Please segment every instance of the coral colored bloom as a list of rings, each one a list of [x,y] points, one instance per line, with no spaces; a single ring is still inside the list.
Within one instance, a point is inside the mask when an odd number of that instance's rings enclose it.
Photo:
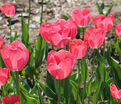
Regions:
[[[104,39],[105,41],[106,32],[102,29],[95,29],[94,27],[90,27],[90,28],[86,30],[84,37],[84,41],[87,42],[88,46],[91,48],[97,48],[101,47],[101,44],[102,46]]]
[[[13,3],[12,4],[6,3],[2,6],[4,7],[0,7],[0,9],[2,12],[4,14],[9,17],[13,16],[15,13],[15,7]]]
[[[75,23],[72,19],[68,19],[67,23],[68,21],[68,27],[70,27],[70,32],[69,37],[71,37],[71,39],[75,38],[77,34],[77,27]]]
[[[83,26],[84,27],[88,25],[91,19],[91,15],[89,9],[87,8],[83,8],[85,9],[75,9],[72,14],[72,19],[76,24],[78,26]]]
[[[121,39],[121,24],[115,26],[115,31],[118,37]]]
[[[40,33],[43,38],[48,42],[49,42],[54,46],[58,48],[61,48],[68,44],[71,39],[75,38],[75,37],[77,33],[77,28],[74,23],[70,20],[71,21],[66,21],[62,19],[60,19],[58,20],[52,24],[50,23],[45,23],[40,26]]]
[[[10,95],[12,96],[7,96],[3,98],[2,104],[20,104],[20,97],[18,96]]]
[[[29,57],[29,52],[27,48],[26,48],[24,44],[18,41],[16,41],[12,42],[9,46],[9,44],[6,44],[4,45],[2,50],[1,51],[1,55],[4,62],[7,68],[11,70],[19,71],[23,69],[26,65],[28,61]]]
[[[1,49],[4,43],[4,39],[0,37],[0,47]]]
[[[114,25],[115,19],[114,14],[109,14],[106,18],[105,16],[101,14],[102,15],[95,16],[97,17],[92,17],[93,22],[96,28],[100,28],[106,30],[104,31],[109,32],[112,28]]]
[[[73,41],[69,43],[69,49],[70,51],[76,59],[80,59],[83,58],[86,54],[88,47],[86,43],[80,39],[77,39],[73,40]]]
[[[4,85],[7,81],[10,75],[9,70],[7,68],[3,68],[3,70],[0,66],[0,86]]]
[[[114,84],[110,86],[110,91],[113,98],[117,100],[121,100],[121,90],[118,90],[116,86]]]
[[[48,71],[54,78],[59,79],[63,79],[69,76],[73,69],[75,61],[72,54],[70,52],[63,50],[59,50],[61,51],[56,52],[52,50],[52,51],[49,52],[47,60],[47,67]]]

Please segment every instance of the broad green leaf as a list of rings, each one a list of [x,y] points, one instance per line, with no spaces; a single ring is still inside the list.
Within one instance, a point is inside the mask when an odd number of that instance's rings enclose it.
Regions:
[[[98,10],[99,14],[103,14],[103,10],[99,4],[100,3],[96,3]]]

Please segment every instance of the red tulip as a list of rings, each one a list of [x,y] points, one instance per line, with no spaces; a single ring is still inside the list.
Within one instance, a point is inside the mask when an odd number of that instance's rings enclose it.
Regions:
[[[115,31],[119,38],[121,39],[121,24],[115,26]]]
[[[27,48],[26,49],[25,45],[18,41],[16,41],[12,42],[9,46],[9,44],[6,44],[4,45],[2,50],[1,51],[1,55],[4,62],[7,68],[11,70],[19,71],[23,69],[26,65],[28,61],[29,57],[29,52]]]
[[[91,15],[89,9],[87,8],[83,8],[85,9],[75,9],[72,14],[72,18],[73,20],[77,25],[78,26],[83,26],[84,27],[88,25],[91,19]]]
[[[0,66],[0,86],[4,85],[7,81],[10,75],[9,70],[7,68],[3,68],[3,70]]]
[[[102,15],[95,16],[97,17],[92,17],[93,22],[96,28],[100,28],[106,30],[104,31],[109,32],[112,28],[114,26],[115,18],[113,14],[109,14],[106,18],[105,16],[101,14]]]
[[[70,27],[70,32],[69,37],[71,37],[71,39],[75,38],[77,34],[77,27],[75,23],[72,19],[68,19],[67,23],[68,21],[68,27]]]
[[[61,51],[56,52],[52,50],[52,51],[49,52],[47,60],[47,67],[48,71],[54,78],[59,79],[63,79],[69,76],[73,69],[75,61],[72,54],[70,52],[63,50],[59,50]]]
[[[18,96],[10,95],[12,96],[7,96],[3,98],[2,104],[20,104],[20,97]]]
[[[116,86],[114,84],[110,86],[110,91],[113,98],[117,100],[121,100],[121,90],[118,90]]]
[[[1,49],[4,43],[4,38],[3,40],[0,36],[0,47]]]
[[[87,44],[80,39],[75,39],[75,40],[69,43],[69,47],[70,51],[76,59],[80,59],[84,57],[86,54],[88,48]]]
[[[97,48],[101,47],[101,44],[102,46],[104,39],[105,41],[106,32],[102,29],[96,29],[92,27],[88,28],[90,29],[87,29],[84,37],[84,41],[88,43],[86,44],[88,44],[90,48]]]
[[[40,33],[43,39],[48,42],[50,41],[50,36],[51,38],[50,33],[50,32],[54,31],[52,29],[53,25],[50,23],[45,23],[41,25],[39,29],[40,31]]]
[[[75,24],[70,20],[66,21],[62,19],[60,19],[58,20],[52,24],[50,23],[45,23],[40,26],[40,33],[43,38],[48,42],[49,42],[54,46],[58,48],[61,48],[68,44],[70,40],[74,38],[76,36],[77,32],[77,28]]]
[[[12,4],[6,3],[5,3],[3,7],[0,7],[0,9],[2,12],[4,14],[9,17],[13,16],[15,13],[15,7],[13,3]]]

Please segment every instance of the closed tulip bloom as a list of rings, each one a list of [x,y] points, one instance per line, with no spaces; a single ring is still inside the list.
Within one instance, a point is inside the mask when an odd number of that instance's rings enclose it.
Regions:
[[[2,49],[1,51],[1,55],[4,62],[7,68],[11,70],[19,71],[23,69],[26,65],[28,61],[29,57],[29,51],[25,46],[24,44],[18,41],[16,41],[12,42],[9,46],[9,44],[5,44]]]
[[[97,48],[101,47],[101,46],[103,43],[105,39],[106,33],[103,29],[95,29],[94,27],[90,27],[90,28],[86,30],[84,37],[84,40],[90,48]]]
[[[113,98],[117,100],[121,100],[121,90],[118,90],[116,86],[114,84],[110,86],[110,91]]]
[[[7,96],[3,98],[2,104],[20,104],[20,97],[18,96],[10,95],[12,96]]]
[[[4,7],[0,7],[0,9],[4,15],[8,16],[9,17],[13,16],[15,13],[15,7],[13,3],[12,4],[6,3],[2,6]]]
[[[4,39],[0,37],[0,47],[1,49],[4,44]]]
[[[9,70],[7,68],[3,68],[3,70],[0,66],[0,86],[4,85],[7,81],[10,75]]]
[[[73,69],[75,61],[72,54],[70,52],[63,50],[59,50],[61,51],[56,52],[52,50],[52,51],[49,52],[47,60],[47,68],[49,73],[56,79],[60,79],[60,80],[65,78],[69,76]]]
[[[76,59],[82,59],[86,54],[88,47],[86,43],[80,39],[77,39],[73,40],[73,41],[69,43],[69,49],[70,51]]]
[[[115,31],[118,37],[121,39],[121,24],[115,26]]]
[[[72,19],[76,24],[78,26],[84,27],[88,25],[91,19],[91,15],[89,9],[87,8],[83,8],[85,9],[75,9],[72,14]]]
[[[93,22],[96,28],[100,28],[106,30],[104,31],[109,32],[112,28],[114,25],[115,19],[114,14],[110,13],[112,14],[110,14],[106,17],[103,15],[102,14],[95,17],[92,17]]]

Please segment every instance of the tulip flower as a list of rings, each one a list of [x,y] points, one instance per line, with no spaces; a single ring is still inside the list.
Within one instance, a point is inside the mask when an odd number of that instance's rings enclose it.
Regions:
[[[1,49],[4,43],[4,39],[0,37],[0,47]]]
[[[47,60],[47,68],[49,73],[56,79],[60,79],[60,80],[65,78],[69,76],[73,69],[75,61],[72,54],[70,52],[63,50],[59,50],[61,51],[56,52],[52,50],[52,51],[49,52]]]
[[[113,98],[117,100],[121,100],[121,90],[118,90],[116,86],[114,84],[110,86],[110,91]]]
[[[0,66],[0,86],[4,85],[7,81],[10,75],[9,70],[7,68],[3,68],[3,70]]]
[[[15,13],[15,7],[13,3],[12,4],[6,3],[2,6],[4,7],[0,7],[0,9],[4,15],[7,15],[5,16],[10,17],[14,15]]]
[[[2,50],[1,51],[1,55],[4,62],[7,68],[11,70],[19,71],[23,69],[26,65],[28,61],[29,57],[29,52],[27,48],[26,48],[24,44],[18,41],[16,41],[12,42],[9,46],[9,44],[6,44],[4,45]]]
[[[7,96],[3,98],[2,104],[20,104],[20,97],[18,96],[10,95],[12,96]]]
[[[84,41],[88,43],[86,44],[91,48],[97,48],[101,47],[101,46],[103,43],[105,39],[106,34],[105,30],[101,29],[96,29],[93,27],[89,27],[91,28],[87,29],[84,37]]]
[[[76,24],[77,26],[84,27],[88,25],[91,19],[91,15],[89,9],[87,8],[83,8],[85,9],[75,9],[72,14],[72,19]]]
[[[74,23],[70,20],[71,21],[66,21],[62,19],[60,19],[58,20],[52,24],[50,23],[45,23],[40,26],[40,33],[43,38],[48,42],[49,42],[54,46],[58,48],[61,48],[68,44],[71,39],[75,38],[75,37],[77,33],[77,28]]]
[[[71,42],[69,42],[69,49],[70,51],[76,59],[80,59],[84,57],[86,54],[88,47],[86,43],[80,39],[76,39]]]
[[[102,14],[95,17],[92,17],[93,22],[96,28],[100,28],[106,30],[104,31],[109,32],[112,28],[114,25],[115,19],[114,14],[110,13],[112,14],[110,14],[106,17],[103,15]]]
[[[115,31],[118,37],[121,39],[121,24],[115,26]]]

